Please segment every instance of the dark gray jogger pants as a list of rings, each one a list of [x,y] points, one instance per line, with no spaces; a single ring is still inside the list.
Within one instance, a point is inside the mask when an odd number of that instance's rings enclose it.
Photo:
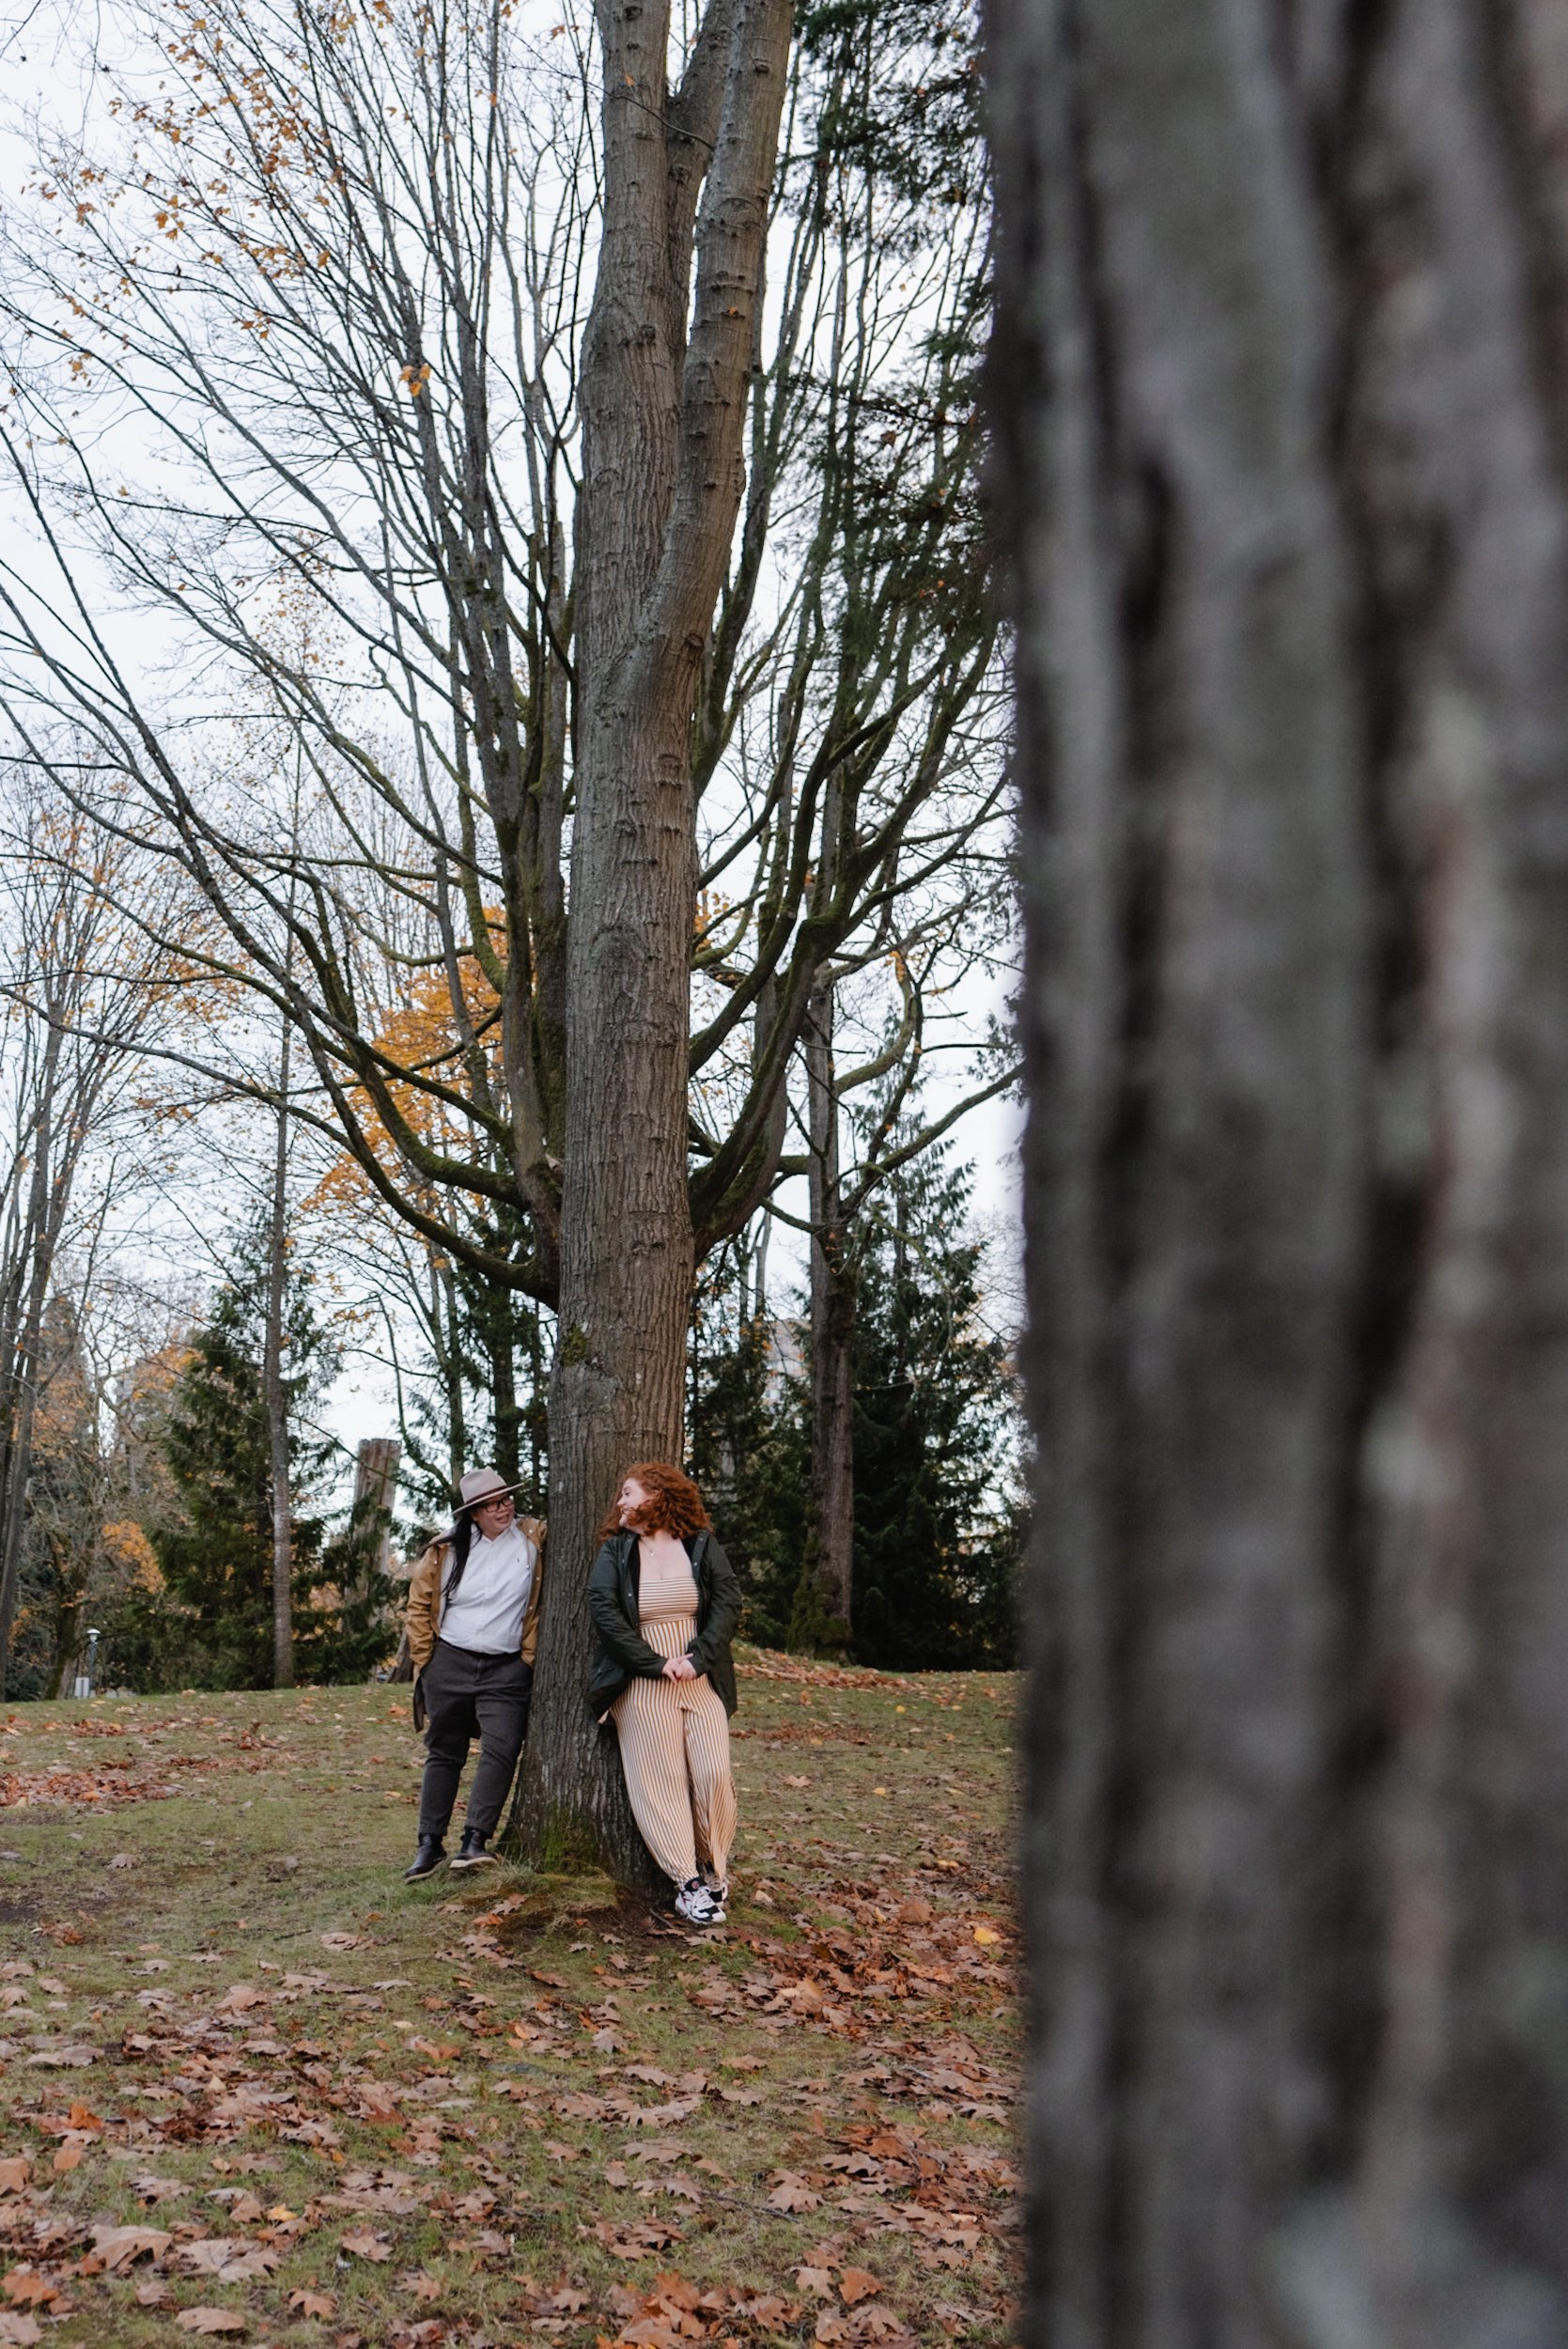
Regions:
[[[500,1820],[526,1731],[533,1678],[532,1667],[518,1656],[487,1654],[460,1648],[439,1640],[420,1678],[427,1719],[419,1823],[419,1838],[444,1838],[473,1737],[480,1738],[480,1755],[469,1791],[466,1826],[486,1836],[493,1833]]]

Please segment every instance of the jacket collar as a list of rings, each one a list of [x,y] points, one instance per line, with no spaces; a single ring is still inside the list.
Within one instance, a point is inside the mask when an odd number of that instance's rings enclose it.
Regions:
[[[629,1563],[635,1553],[640,1537],[634,1529],[621,1528],[612,1537],[617,1546],[620,1563],[624,1565]],[[682,1538],[683,1546],[694,1566],[699,1562],[708,1537],[707,1529],[700,1529],[697,1532]]]

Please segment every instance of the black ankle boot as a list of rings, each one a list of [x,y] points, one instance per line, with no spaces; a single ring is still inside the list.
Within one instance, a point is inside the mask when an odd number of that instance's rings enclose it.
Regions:
[[[458,1854],[454,1857],[450,1866],[453,1872],[467,1872],[483,1866],[499,1864],[497,1857],[487,1848],[488,1833],[465,1827],[462,1836]]]
[[[421,1881],[434,1875],[444,1861],[446,1857],[444,1843],[440,1837],[428,1836],[421,1838],[415,1857],[411,1864],[404,1873],[404,1882],[413,1883]]]

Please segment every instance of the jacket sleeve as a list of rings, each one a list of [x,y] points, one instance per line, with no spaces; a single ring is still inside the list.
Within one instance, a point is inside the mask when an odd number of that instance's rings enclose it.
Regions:
[[[415,1678],[428,1662],[436,1641],[439,1595],[442,1556],[440,1544],[428,1548],[417,1565],[410,1585],[405,1619]]]
[[[523,1529],[535,1547],[535,1563],[520,1637],[520,1653],[524,1660],[532,1664],[536,1654],[541,1597],[546,1566],[547,1522],[541,1519],[523,1519]]]
[[[741,1595],[738,1580],[723,1548],[715,1537],[709,1536],[706,1559],[713,1587],[707,1620],[687,1652],[698,1672],[708,1672],[720,1654],[730,1645],[739,1621]]]
[[[642,1638],[639,1628],[629,1621],[620,1602],[615,1551],[608,1542],[598,1554],[589,1579],[586,1596],[590,1614],[605,1651],[626,1671],[637,1676],[658,1677],[662,1674],[664,1659]]]

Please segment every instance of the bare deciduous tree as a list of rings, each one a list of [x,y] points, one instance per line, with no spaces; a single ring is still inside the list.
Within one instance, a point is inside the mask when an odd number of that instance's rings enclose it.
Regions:
[[[625,1455],[678,1447],[683,1338],[693,1259],[741,1227],[784,1173],[790,1083],[815,988],[954,932],[941,878],[1003,795],[985,721],[994,708],[995,626],[983,602],[971,484],[977,428],[959,330],[977,316],[983,225],[961,158],[952,165],[953,234],[926,241],[920,283],[932,331],[879,389],[900,334],[892,297],[915,232],[833,146],[823,90],[792,101],[807,134],[777,234],[784,263],[776,330],[765,326],[761,283],[791,52],[788,0],[712,0],[673,80],[669,15],[601,13],[593,57],[551,86],[520,52],[505,8],[439,22],[414,1],[348,19],[305,1],[223,0],[217,9],[150,11],[165,91],[123,93],[119,147],[50,151],[59,231],[15,257],[16,465],[55,573],[1,569],[10,724],[36,750],[45,709],[69,705],[136,805],[125,823],[184,864],[224,928],[211,970],[285,1010],[307,1053],[291,1115],[344,1140],[367,1184],[445,1259],[560,1311],[550,1442],[555,1551],[524,1809],[545,1838],[587,1838],[629,1871],[641,1864],[617,1779],[580,1714],[584,1632],[575,1596],[596,1518]],[[157,603],[303,748],[311,804],[295,858],[260,764],[180,691],[151,706],[105,642],[80,540]],[[318,614],[296,658],[269,616],[279,592]],[[921,39],[969,100],[962,39],[926,22]],[[127,482],[116,451],[134,428],[140,473]],[[71,417],[85,399],[105,426],[96,442]]]
[[[184,973],[173,954],[149,945],[140,925],[125,921],[119,904],[139,861],[107,830],[23,773],[0,825],[0,1081],[4,1087],[4,1157],[0,1160],[0,1696],[4,1693],[28,1513],[37,1421],[44,1382],[53,1283],[85,1157],[141,1113],[136,1055],[168,1031],[180,1003]],[[144,864],[139,882],[150,899],[169,895],[149,882]]]

